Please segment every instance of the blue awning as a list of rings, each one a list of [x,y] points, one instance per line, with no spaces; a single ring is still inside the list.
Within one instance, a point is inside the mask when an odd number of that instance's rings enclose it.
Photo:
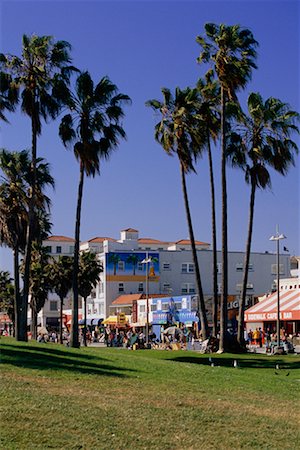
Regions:
[[[87,318],[86,321],[86,325],[89,326],[92,324],[92,319]],[[80,319],[78,322],[79,325],[84,325],[85,323],[84,319]]]

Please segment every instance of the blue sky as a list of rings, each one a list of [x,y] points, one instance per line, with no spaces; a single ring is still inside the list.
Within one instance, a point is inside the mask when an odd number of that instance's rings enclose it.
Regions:
[[[85,240],[97,236],[110,236],[118,239],[120,229],[132,227],[139,230],[140,236],[172,241],[187,238],[188,234],[180,182],[178,161],[166,155],[153,138],[156,119],[152,110],[145,107],[145,101],[152,98],[160,98],[160,89],[164,86],[171,88],[193,86],[206,69],[195,62],[200,49],[195,40],[197,34],[203,34],[205,22],[237,24],[251,29],[259,44],[257,68],[246,90],[239,95],[243,105],[251,91],[259,91],[265,99],[270,96],[278,97],[299,111],[299,1],[148,1],[51,1],[1,1],[1,31],[0,40],[2,52],[20,55],[22,35],[35,33],[41,35],[47,34],[71,42],[74,65],[83,70],[89,70],[95,82],[106,74],[125,93],[132,97],[132,106],[127,107],[124,122],[127,138],[112,155],[109,161],[102,164],[100,177],[87,180],[85,185],[82,214],[81,239]],[[288,238],[284,243],[291,253],[300,255],[299,228],[299,158],[285,179],[272,172],[272,190],[257,193],[252,250],[261,252],[276,250],[269,238],[275,231],[276,223]],[[51,195],[53,205],[52,210],[53,233],[73,237],[79,169],[72,152],[65,149],[57,136],[58,125],[57,121],[43,126],[42,135],[38,142],[38,154],[49,160],[56,183],[56,190]],[[228,168],[228,200],[229,250],[244,251],[248,218],[249,188],[245,184],[242,172]],[[203,157],[197,168],[197,174],[187,177],[195,235],[198,240],[211,242],[210,203],[207,158]],[[9,116],[10,125],[1,124],[1,147],[16,150],[30,148],[31,137],[29,119],[19,113]],[[221,206],[219,148],[214,151],[217,196],[218,248],[221,248]],[[2,248],[0,252],[1,268],[9,267],[9,252]]]

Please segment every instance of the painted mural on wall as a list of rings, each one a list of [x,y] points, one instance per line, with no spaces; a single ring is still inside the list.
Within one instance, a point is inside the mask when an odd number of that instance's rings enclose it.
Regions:
[[[106,255],[106,279],[109,281],[145,281],[147,268],[148,270],[149,282],[159,282],[159,254],[151,252],[133,253],[113,252]],[[147,263],[143,263],[147,257],[150,261]]]
[[[174,325],[180,323],[189,323],[198,322],[199,320],[196,314],[197,304],[197,296],[178,296],[174,297],[157,298],[152,299],[152,304],[156,306],[156,311],[153,312],[153,324],[168,324],[169,326]]]

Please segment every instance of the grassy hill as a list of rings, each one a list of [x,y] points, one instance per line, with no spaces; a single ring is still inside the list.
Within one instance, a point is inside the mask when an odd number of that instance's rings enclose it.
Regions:
[[[213,355],[214,368],[210,365],[209,355],[200,355],[193,352],[143,351],[130,351],[122,349],[92,348],[71,349],[54,344],[18,343],[9,338],[1,338],[0,399],[1,403],[0,438],[0,449],[44,449],[169,449],[299,449],[300,397],[300,357],[293,355],[280,357],[250,354],[246,355]],[[238,369],[233,367],[234,358],[238,361]]]

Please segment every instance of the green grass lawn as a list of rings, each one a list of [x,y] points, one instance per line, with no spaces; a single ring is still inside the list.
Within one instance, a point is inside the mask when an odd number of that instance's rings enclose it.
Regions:
[[[212,355],[215,366],[210,367],[209,356],[185,351],[172,352],[155,350],[147,351],[130,351],[122,349],[92,348],[71,349],[54,344],[18,343],[9,338],[1,338],[0,397],[1,401],[0,424],[0,449],[44,449],[160,449],[299,449],[300,435],[300,355],[270,356],[257,354],[239,355]],[[233,368],[233,359],[238,359],[239,368]],[[277,363],[281,369],[274,369]]]

